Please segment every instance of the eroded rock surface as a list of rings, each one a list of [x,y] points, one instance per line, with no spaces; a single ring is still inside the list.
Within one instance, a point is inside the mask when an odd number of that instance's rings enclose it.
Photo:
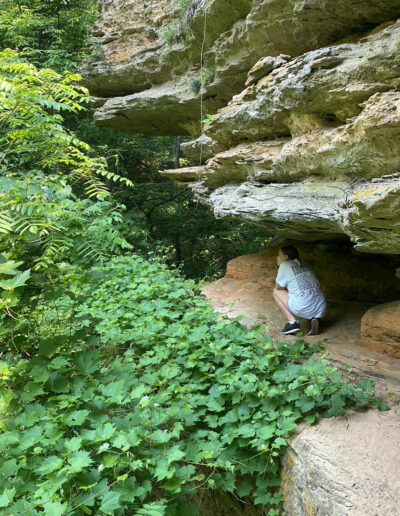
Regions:
[[[400,301],[395,301],[390,303],[374,306],[364,315],[361,321],[361,343],[366,346],[374,348],[376,351],[394,356],[400,359]]]
[[[400,83],[400,22],[379,28],[356,42],[339,44],[311,51],[289,61],[284,58],[264,58],[250,71],[248,87],[219,112],[207,126],[205,135],[185,147],[191,157],[200,152],[209,159],[204,166],[197,167],[195,178],[192,169],[181,169],[162,172],[165,176],[191,187],[202,201],[212,208],[216,217],[233,217],[255,221],[275,235],[302,240],[349,238],[361,252],[400,253],[400,208],[399,199],[400,177],[400,95],[396,90]]]
[[[400,0],[193,0],[170,41],[159,37],[173,20],[172,4],[165,0],[101,0],[102,14],[94,29],[95,43],[100,51],[84,69],[85,83],[96,98],[96,123],[124,131],[169,135],[189,134],[195,138],[182,146],[185,153],[200,166],[163,172],[178,184],[192,188],[200,200],[210,206],[216,216],[252,220],[263,226],[270,233],[287,238],[308,240],[345,238],[353,242],[360,252],[400,254],[400,21]],[[207,113],[216,115],[201,129],[201,122]]]
[[[255,0],[194,0],[189,6],[179,38],[167,42],[157,36],[171,18],[170,9],[171,3],[166,0],[115,0],[100,0],[101,16],[94,29],[95,50],[91,62],[87,62],[84,69],[85,82],[94,96],[109,99],[96,114],[97,123],[129,131],[156,134],[194,134],[199,125],[199,116],[199,92],[193,89],[193,80],[203,82],[203,97],[207,113],[213,113],[243,89],[248,71],[261,57],[285,55],[294,56],[330,43],[353,32],[363,31],[400,14],[400,0],[378,0],[361,4],[355,0]],[[169,123],[173,112],[175,127]]]
[[[374,410],[363,413],[352,412],[346,417],[322,420],[315,426],[304,427],[292,440],[283,461],[282,475],[286,514],[293,516],[379,516],[396,515],[400,513],[400,500],[398,494],[400,490],[400,478],[397,473],[400,468],[400,434],[398,430],[400,419],[400,411],[397,405],[388,412],[381,413]]]

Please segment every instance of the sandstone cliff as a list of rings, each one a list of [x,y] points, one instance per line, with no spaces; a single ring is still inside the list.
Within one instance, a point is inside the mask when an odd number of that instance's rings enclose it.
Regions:
[[[94,30],[102,58],[86,65],[85,80],[92,94],[97,97],[96,123],[125,131],[176,135],[189,134],[196,139],[184,145],[186,154],[202,165],[163,173],[178,183],[193,188],[200,200],[212,208],[216,217],[233,217],[255,221],[277,236],[305,240],[349,238],[359,251],[375,253],[400,253],[400,93],[400,23],[395,20],[400,14],[400,0],[322,0],[195,0],[189,4],[185,18],[174,28],[179,34],[168,42],[156,35],[171,21],[171,4],[165,0],[102,0],[102,15]],[[216,115],[202,129],[199,121],[207,115]]]

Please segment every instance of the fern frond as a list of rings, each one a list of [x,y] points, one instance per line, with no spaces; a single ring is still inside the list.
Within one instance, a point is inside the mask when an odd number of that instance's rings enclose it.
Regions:
[[[13,230],[14,221],[13,220],[8,214],[4,212],[0,212],[0,233],[8,234],[12,232]]]

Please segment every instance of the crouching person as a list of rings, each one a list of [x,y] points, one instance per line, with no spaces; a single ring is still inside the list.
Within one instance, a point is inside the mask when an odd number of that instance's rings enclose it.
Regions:
[[[273,291],[274,300],[282,311],[288,321],[282,331],[284,335],[298,333],[300,329],[297,317],[308,319],[306,335],[315,335],[319,333],[319,319],[324,315],[327,306],[326,300],[317,277],[311,267],[302,264],[297,250],[294,246],[284,246],[279,249],[277,257],[277,264],[279,267],[275,287]]]

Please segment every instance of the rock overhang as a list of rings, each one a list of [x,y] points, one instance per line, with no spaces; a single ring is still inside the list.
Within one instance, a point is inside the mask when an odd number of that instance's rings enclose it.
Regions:
[[[400,0],[386,2],[320,1],[257,0],[245,2],[237,0],[200,0],[192,3],[191,17],[185,20],[186,30],[179,41],[161,45],[153,39],[131,54],[126,61],[117,60],[118,45],[107,51],[107,27],[103,31],[103,44],[110,57],[105,70],[97,63],[86,78],[94,93],[106,97],[95,113],[96,123],[129,132],[197,136],[201,130],[200,93],[205,113],[217,113],[203,128],[199,138],[183,145],[184,152],[200,166],[162,172],[181,186],[190,186],[201,201],[210,206],[216,216],[250,220],[262,225],[272,234],[304,240],[349,238],[361,252],[400,254],[399,202],[400,166],[400,24],[393,19],[400,14]],[[126,2],[120,0],[108,9],[108,19],[120,9]],[[159,19],[163,17],[162,2],[158,5]],[[192,88],[195,82],[200,83],[200,92]],[[97,78],[107,74],[104,85]],[[128,3],[140,7],[137,0]],[[370,33],[358,33],[376,27]]]
[[[340,38],[356,31],[365,30],[400,15],[400,0],[376,0],[361,4],[355,0],[265,0],[196,0],[189,5],[190,16],[184,19],[184,29],[180,38],[166,43],[156,35],[170,17],[167,0],[117,0],[112,2],[101,0],[100,4],[101,16],[94,29],[95,56],[95,60],[87,60],[82,69],[85,84],[94,96],[108,98],[128,96],[145,91],[149,92],[149,105],[154,96],[149,90],[167,82],[186,81],[186,88],[190,90],[194,73],[198,80],[205,82],[200,73],[212,72],[213,80],[203,86],[205,96],[214,97],[215,106],[210,106],[210,113],[225,105],[230,98],[242,90],[249,70],[261,57],[285,54],[293,57],[335,42]],[[198,122],[198,112],[190,116],[190,122]],[[139,132],[132,123],[131,132]],[[138,110],[146,109],[139,103]],[[108,116],[111,122],[113,115],[111,111]],[[149,113],[149,122],[155,114]],[[183,100],[180,108],[185,109]]]

